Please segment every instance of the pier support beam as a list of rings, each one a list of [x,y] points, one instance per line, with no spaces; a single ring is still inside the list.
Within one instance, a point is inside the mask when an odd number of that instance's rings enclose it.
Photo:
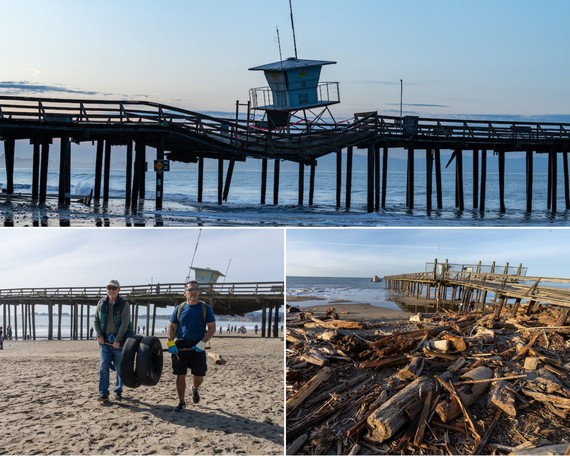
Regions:
[[[280,160],[275,158],[274,163],[274,170],[273,197],[273,205],[277,206],[278,205],[279,197],[279,190],[280,168]]]
[[[95,172],[94,191],[94,202],[99,203],[101,195],[102,168],[103,166],[103,157],[105,144],[103,139],[99,139],[97,142],[96,149]]]
[[[335,208],[339,209],[341,205],[342,178],[342,151],[338,150],[336,153],[336,200],[335,198],[336,203]]]
[[[367,154],[367,212],[370,213],[374,211],[374,145],[369,143]]]
[[[457,149],[454,151],[455,157],[456,171],[455,186],[456,184],[455,202],[456,208],[462,211],[464,210],[464,194],[463,171],[463,162],[462,158],[463,156],[463,152],[461,149]]]
[[[435,149],[434,160],[435,158],[435,168],[436,186],[437,208],[441,209],[443,208],[442,191],[442,185],[441,162],[441,158],[440,149]]]
[[[110,179],[111,157],[112,151],[112,147],[110,141],[106,139],[105,144],[104,162],[103,183],[103,203],[107,204],[109,200]]]
[[[569,179],[568,172],[568,152],[563,152],[562,155],[562,164],[564,167],[564,201],[566,204],[566,210],[570,209],[570,182],[567,180]]]
[[[40,179],[39,198],[39,202],[42,204],[46,202],[47,194],[48,167],[49,165],[49,142],[42,142],[41,148],[40,171]]]
[[[228,167],[224,184],[223,197],[223,201],[227,202],[232,179],[235,165],[235,160],[229,160]],[[265,192],[263,192],[263,200],[262,204],[265,204]]]
[[[71,169],[71,145],[69,137],[62,137],[60,145],[60,172],[59,181],[58,204],[61,206],[68,206],[70,203],[70,191]]]
[[[346,187],[345,204],[346,210],[349,210],[351,205],[352,178],[353,160],[353,148],[351,145],[347,150],[347,156]]]
[[[380,145],[375,143],[374,150],[374,208],[376,212],[380,210],[380,174],[381,170],[380,161]]]
[[[6,177],[7,181],[6,188],[6,193],[10,195],[14,194],[14,173],[15,151],[15,140],[11,138],[4,139],[5,164],[6,168]]]
[[[197,201],[202,204],[203,198],[203,194],[204,172],[204,157],[199,157],[198,160],[198,181],[197,186],[198,184]]]
[[[505,197],[505,151],[498,151],[498,169],[499,177],[498,175],[499,181],[499,194],[500,212],[502,213],[506,212],[505,201],[504,197]]]
[[[472,153],[473,153],[472,165],[473,193],[473,209],[477,209],[479,201],[478,193],[479,187],[479,151],[475,148]]]
[[[131,206],[132,208],[136,208],[139,198],[144,200],[145,196],[144,188],[145,174],[146,146],[142,141],[138,140],[135,144],[135,155],[134,174],[132,191]]]
[[[313,206],[314,200],[315,180],[316,162],[312,162],[310,165],[310,169],[309,190],[309,200],[308,202],[309,206]]]
[[[130,207],[131,202],[132,182],[133,174],[132,170],[133,164],[133,142],[129,140],[127,144],[125,172],[126,176],[125,191],[125,207]]]
[[[485,208],[486,187],[487,161],[487,150],[482,148],[481,153],[481,179],[480,186],[481,184],[480,195],[480,201],[479,208],[480,212],[484,212]]]
[[[222,205],[223,199],[223,180],[224,162],[223,158],[219,158],[218,161],[218,177],[217,182],[218,180],[217,187],[217,201],[218,205]]]
[[[155,209],[158,211],[162,210],[163,206],[163,200],[164,178],[164,172],[161,168],[160,170],[155,169]],[[159,142],[156,153],[156,160],[164,160],[165,153],[164,152],[164,141],[162,138]]]
[[[383,151],[382,164],[382,188],[381,206],[384,210],[386,206],[387,181],[388,165],[388,148],[384,147]]]
[[[433,165],[433,151],[429,147],[426,151],[426,208],[429,213],[432,209],[432,181],[433,169],[432,171]],[[429,294],[429,288],[428,291]]]
[[[527,149],[526,154],[526,211],[530,213],[532,210],[533,183],[533,151]]]
[[[33,142],[32,172],[32,200],[37,200],[39,195],[39,177],[40,165],[41,149],[41,145],[38,140],[34,139]]]
[[[265,206],[266,202],[267,181],[268,169],[268,162],[267,158],[262,158],[261,163],[261,185],[260,204]]]
[[[298,186],[298,206],[303,206],[304,200],[304,165],[301,161],[299,164]]]
[[[549,152],[549,156],[548,187],[548,210],[549,208],[554,215],[557,211],[557,152]]]
[[[414,148],[410,146],[407,150],[407,176],[406,199],[406,206],[409,210],[414,208],[414,161]]]

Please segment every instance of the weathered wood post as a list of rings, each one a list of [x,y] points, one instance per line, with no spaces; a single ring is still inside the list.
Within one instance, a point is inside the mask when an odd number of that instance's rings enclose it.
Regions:
[[[314,161],[310,164],[309,187],[309,200],[308,202],[309,206],[313,206],[314,199],[315,181],[315,177],[316,165],[317,165],[316,161]]]
[[[335,206],[337,209],[340,208],[341,204],[342,177],[342,150],[337,150],[336,153],[336,188],[335,186],[336,194],[335,192],[336,197],[335,202],[336,200]]]
[[[274,161],[274,175],[273,196],[273,205],[277,206],[278,205],[279,195],[279,190],[280,168],[280,161],[277,157]]]
[[[487,149],[481,149],[481,180],[480,184],[481,188],[480,195],[480,202],[479,206],[480,212],[484,212],[485,208],[486,187],[487,153]]]
[[[346,210],[350,209],[351,203],[352,176],[353,162],[353,148],[352,146],[347,149],[347,160],[346,183],[346,187],[345,204]]]
[[[414,148],[410,145],[407,150],[407,176],[406,199],[406,206],[409,210],[414,208]]]
[[[268,169],[268,162],[267,158],[263,157],[261,161],[261,187],[260,204],[265,206],[266,202],[267,179]]]
[[[235,165],[235,160],[229,160],[228,163],[228,168],[226,172],[226,176],[224,184],[223,197],[223,201],[227,202],[228,198]],[[260,204],[265,204],[265,193],[262,189],[263,198],[263,202]]]
[[[110,177],[110,172],[111,158],[112,148],[109,138],[105,142],[104,166],[103,181],[103,203],[107,204],[109,199]]]
[[[14,193],[14,173],[15,151],[15,139],[11,138],[6,138],[4,141],[5,163],[6,169],[6,177],[7,181],[6,186],[6,193],[10,195]]]
[[[433,169],[432,171],[433,165],[433,152],[431,148],[427,148],[426,151],[426,208],[429,213],[432,209],[432,179]]]
[[[384,147],[383,151],[382,164],[382,198],[381,206],[384,210],[386,206],[387,183],[388,167],[388,147]]]
[[[435,170],[436,184],[436,188],[437,208],[441,210],[443,206],[442,193],[442,186],[441,163],[441,157],[440,150],[438,147],[435,151]]]
[[[533,182],[533,150],[527,150],[526,153],[526,211],[531,213],[532,209]]]
[[[300,162],[299,161],[298,184],[298,204],[299,206],[303,206],[304,200],[304,163]]]
[[[478,149],[473,149],[473,168],[472,172],[473,184],[473,208],[476,209],[478,208],[479,199],[478,195],[479,187],[479,153]]]

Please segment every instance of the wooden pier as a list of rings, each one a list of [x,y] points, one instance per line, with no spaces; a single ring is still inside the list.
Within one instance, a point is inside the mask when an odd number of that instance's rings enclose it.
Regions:
[[[563,326],[570,323],[570,278],[561,278],[526,276],[522,265],[512,269],[509,265],[501,266],[492,265],[485,267],[480,262],[476,265],[451,265],[447,260],[443,263],[439,263],[435,260],[432,271],[393,275],[384,277],[385,287],[395,292],[396,296],[413,297],[413,303],[401,304],[406,310],[412,312],[435,312],[446,309],[465,313],[473,311],[493,311],[496,318],[508,311],[514,318],[521,307],[526,307],[525,314],[530,315],[535,307],[542,305],[551,306],[558,310],[557,326]]]
[[[221,204],[228,199],[235,162],[253,158],[262,160],[260,204],[266,204],[268,165],[273,160],[273,205],[279,205],[280,161],[298,162],[298,205],[305,205],[305,167],[310,168],[308,205],[312,206],[318,197],[315,193],[315,171],[319,157],[336,153],[336,206],[350,209],[352,202],[353,153],[355,149],[367,150],[367,211],[372,212],[386,208],[388,161],[390,148],[407,149],[406,208],[413,209],[418,206],[414,193],[415,161],[421,153],[426,159],[426,210],[443,209],[441,150],[453,151],[448,165],[455,163],[455,209],[464,210],[466,206],[463,161],[465,151],[472,154],[473,208],[483,212],[486,208],[488,160],[491,152],[497,156],[500,212],[507,212],[505,199],[506,155],[513,152],[524,152],[526,157],[526,211],[533,211],[534,159],[540,153],[548,156],[546,209],[553,214],[560,210],[557,198],[559,161],[563,169],[565,210],[570,209],[570,184],[568,166],[568,152],[570,148],[570,123],[489,121],[383,116],[375,112],[359,113],[347,122],[331,123],[322,118],[302,127],[293,123],[280,128],[268,129],[266,124],[254,118],[241,118],[237,101],[235,119],[219,118],[156,103],[132,101],[88,100],[0,96],[0,138],[4,143],[7,182],[4,191],[8,196],[14,193],[14,166],[17,142],[25,140],[33,144],[32,199],[45,204],[50,145],[59,140],[59,180],[58,203],[63,206],[70,205],[70,187],[72,143],[90,142],[95,143],[93,201],[108,201],[112,148],[118,145],[125,146],[125,206],[136,209],[138,202],[146,198],[145,179],[148,146],[157,150],[153,169],[156,176],[155,206],[158,211],[162,209],[164,181],[169,160],[197,164],[198,173],[197,192],[199,204],[203,199],[204,177],[204,160],[211,159],[218,161],[217,203]],[[346,168],[343,199],[343,150],[346,150]]]
[[[56,288],[34,288],[0,289],[0,304],[3,309],[3,328],[13,327],[13,338],[36,339],[35,309],[39,305],[47,306],[49,323],[48,339],[62,339],[62,316],[66,309],[71,317],[70,339],[89,339],[89,330],[92,325],[95,307],[99,300],[107,295],[105,287],[58,287]],[[284,282],[236,282],[220,284],[202,284],[200,299],[211,305],[216,315],[241,315],[258,310],[262,310],[261,337],[278,337],[280,317],[279,310],[284,304]],[[127,298],[131,306],[131,320],[137,322],[140,309],[146,310],[146,335],[155,335],[158,308],[172,307],[184,301],[184,283],[123,286],[120,294]],[[55,315],[57,323],[53,320]]]

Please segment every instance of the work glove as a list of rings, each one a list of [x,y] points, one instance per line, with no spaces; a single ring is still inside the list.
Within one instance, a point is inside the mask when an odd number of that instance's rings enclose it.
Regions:
[[[202,341],[200,341],[193,347],[196,352],[203,352],[205,351],[206,343]]]
[[[167,342],[167,351],[172,354],[178,354],[178,348],[175,343],[176,342],[172,340]]]

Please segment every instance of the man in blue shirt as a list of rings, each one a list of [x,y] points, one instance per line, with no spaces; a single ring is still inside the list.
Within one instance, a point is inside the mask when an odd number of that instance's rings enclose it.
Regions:
[[[192,280],[186,284],[184,294],[187,300],[175,308],[170,318],[170,324],[168,330],[168,350],[172,355],[172,362],[173,372],[176,376],[176,386],[180,404],[174,409],[181,412],[186,406],[185,397],[187,372],[189,368],[193,376],[192,397],[194,403],[198,403],[200,399],[199,388],[203,382],[207,369],[205,348],[208,341],[214,336],[216,329],[215,316],[210,306],[199,300],[200,291],[198,282]]]

